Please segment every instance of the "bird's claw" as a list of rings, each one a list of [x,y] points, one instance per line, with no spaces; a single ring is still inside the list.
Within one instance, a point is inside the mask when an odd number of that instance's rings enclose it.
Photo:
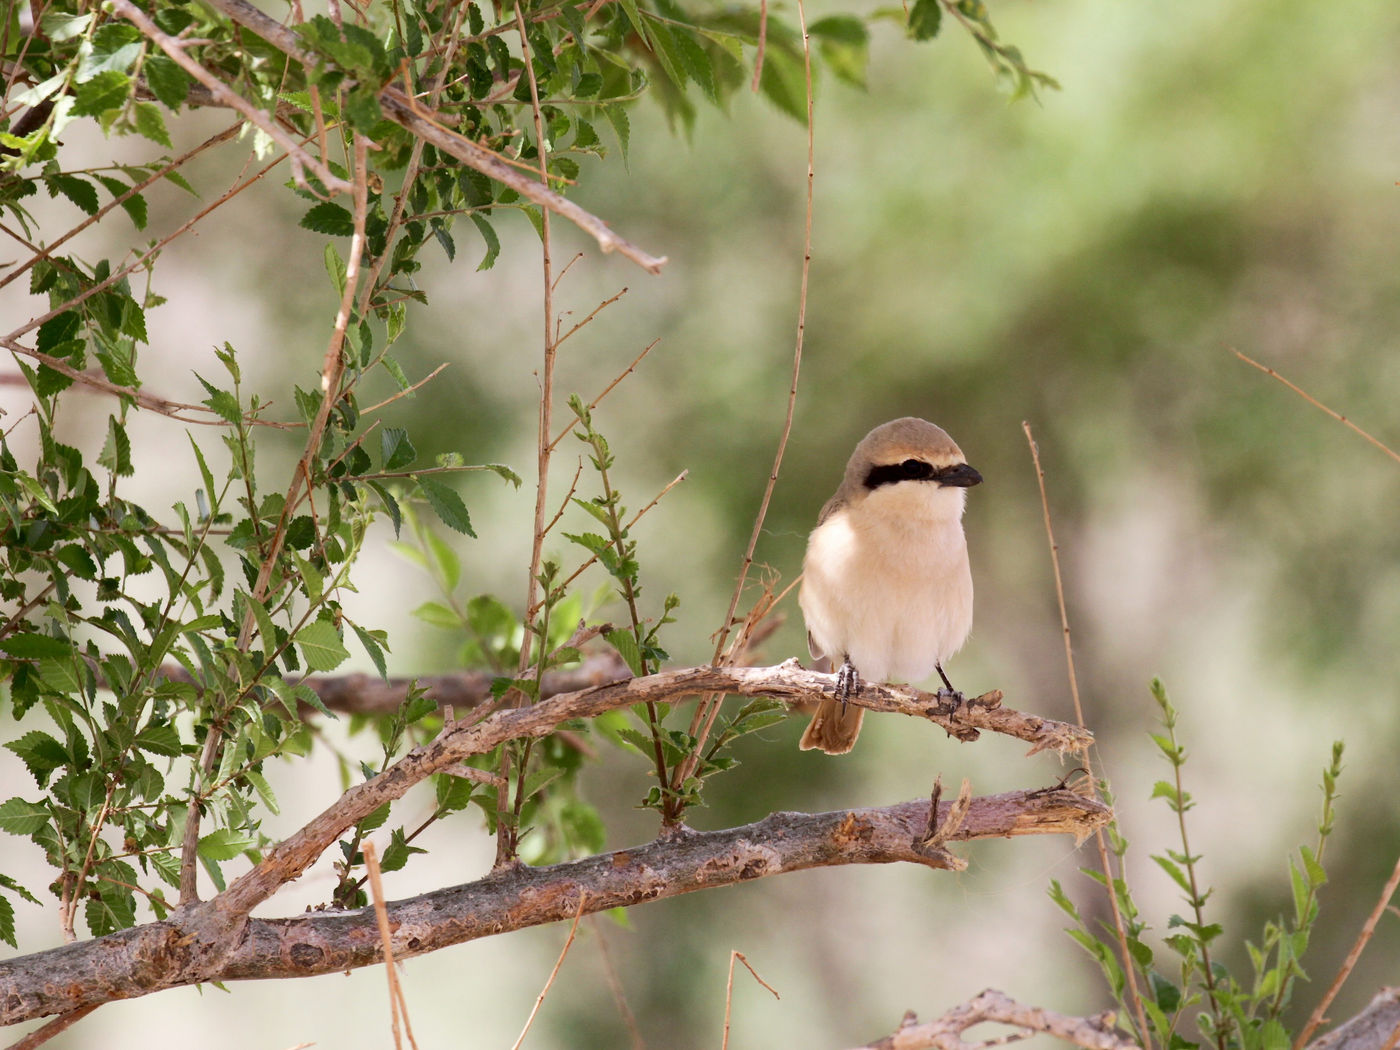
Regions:
[[[940,689],[936,694],[939,705],[939,713],[946,716],[951,716],[968,703],[960,691],[948,689]]]
[[[850,696],[860,691],[861,685],[857,670],[847,658],[836,673],[835,697],[841,701],[843,715],[845,714]]]

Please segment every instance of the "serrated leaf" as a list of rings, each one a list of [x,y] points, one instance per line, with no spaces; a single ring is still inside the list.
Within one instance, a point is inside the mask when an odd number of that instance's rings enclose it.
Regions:
[[[188,97],[190,82],[188,74],[171,59],[163,55],[156,55],[148,58],[141,69],[152,92],[161,103],[173,111],[178,111]]]
[[[3,746],[20,758],[40,787],[45,787],[50,773],[67,766],[71,761],[69,753],[57,739],[40,730],[33,730]]]
[[[193,373],[211,396],[202,402],[227,422],[238,423],[241,419],[241,413],[236,397],[230,392],[219,389],[210,383],[197,373]]]
[[[73,644],[66,640],[36,633],[10,635],[0,639],[0,649],[10,656],[22,659],[63,658],[69,656],[73,650]]]
[[[473,212],[470,217],[485,241],[487,250],[477,268],[478,272],[492,269],[500,253],[500,241],[493,227],[485,217]]]
[[[331,236],[351,236],[354,231],[353,215],[345,208],[331,201],[322,201],[313,206],[300,220],[299,225],[316,233]]]
[[[382,432],[380,441],[383,466],[384,471],[396,471],[411,464],[417,457],[416,450],[404,429],[390,427]]]
[[[317,620],[304,626],[295,636],[295,641],[307,665],[311,670],[323,672],[333,670],[350,657],[333,624],[325,620]]]
[[[139,134],[167,149],[173,148],[160,108],[153,103],[147,102],[138,102],[132,107],[134,126]]]
[[[200,857],[208,861],[222,861],[234,859],[256,845],[256,839],[247,833],[228,828],[220,828],[200,837],[198,841],[197,851]]]
[[[15,926],[13,906],[7,897],[0,896],[0,939],[14,948],[18,949]]]
[[[133,80],[126,74],[116,70],[104,70],[85,83],[77,85],[75,92],[75,103],[72,110],[72,116],[97,116],[109,110],[121,107],[129,96]]]
[[[0,830],[19,835],[32,835],[49,823],[50,815],[48,809],[42,805],[28,802],[16,796],[0,804]]]
[[[416,480],[426,500],[442,522],[450,528],[475,538],[466,506],[455,489],[431,477],[418,476]]]
[[[641,676],[644,672],[641,653],[636,640],[630,631],[623,629],[615,629],[604,633],[604,639],[617,651],[634,675]]]
[[[97,566],[88,552],[80,545],[75,543],[66,545],[57,550],[54,555],[55,559],[78,578],[86,580],[96,580]]]
[[[85,179],[72,175],[56,174],[49,177],[46,181],[51,194],[60,194],[89,215],[95,214],[100,208],[96,188]]]
[[[120,476],[131,476],[134,472],[131,457],[130,441],[125,429],[115,418],[109,416],[109,425],[107,438],[97,461],[114,474]]]
[[[149,725],[135,736],[134,745],[141,750],[171,757],[178,757],[184,753],[177,730],[171,725]]]

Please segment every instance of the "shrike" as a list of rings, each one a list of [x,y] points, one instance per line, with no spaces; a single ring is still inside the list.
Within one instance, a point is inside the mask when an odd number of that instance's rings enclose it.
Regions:
[[[807,544],[800,597],[812,657],[840,661],[835,697],[823,701],[801,738],[800,747],[838,755],[852,750],[865,712],[845,702],[859,688],[861,675],[873,682],[918,682],[936,670],[950,692],[952,688],[941,666],[966,640],[972,624],[973,589],[962,522],[967,488],[983,481],[951,437],[936,425],[911,416],[877,426],[855,447],[839,489],[823,508]]]

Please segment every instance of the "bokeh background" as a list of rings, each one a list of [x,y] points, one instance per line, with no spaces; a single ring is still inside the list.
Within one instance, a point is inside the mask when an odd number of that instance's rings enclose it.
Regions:
[[[1147,736],[1158,727],[1147,682],[1161,675],[1182,714],[1193,850],[1200,853],[1223,958],[1242,972],[1265,919],[1290,911],[1286,855],[1315,836],[1319,776],[1335,738],[1348,742],[1337,828],[1324,859],[1331,876],[1298,1010],[1307,1013],[1335,971],[1400,850],[1396,749],[1400,733],[1400,466],[1230,352],[1261,358],[1393,446],[1400,444],[1397,243],[1400,226],[1400,7],[1386,0],[1185,0],[1169,5],[1013,0],[992,7],[1001,34],[1063,87],[1009,105],[971,41],[952,24],[928,46],[905,41],[892,22],[875,29],[866,92],[819,78],[814,251],[802,378],[792,437],[758,552],[762,571],[789,582],[799,570],[805,535],[860,435],[895,415],[920,414],[947,427],[988,481],[971,493],[967,522],[978,599],[974,637],[948,670],[964,690],[1004,689],[1011,707],[1072,718],[1053,580],[1023,420],[1031,422],[1045,461],[1084,704],[1131,848],[1128,876],[1157,931],[1183,906],[1148,854],[1176,847],[1170,813],[1148,795],[1167,770]],[[561,284],[559,306],[577,319],[625,285],[629,292],[564,347],[558,389],[592,396],[655,338],[658,347],[599,409],[629,507],[640,507],[682,469],[690,474],[638,527],[649,611],[671,590],[683,601],[665,640],[677,664],[708,659],[782,427],[795,331],[802,239],[806,133],[763,100],[744,94],[674,134],[655,104],[636,107],[628,163],[615,153],[586,179],[579,200],[670,264],[651,278],[556,222],[556,259],[587,252]],[[649,1048],[718,1045],[730,949],[742,951],[782,998],[735,977],[733,1045],[847,1047],[891,1032],[907,1008],[929,1017],[989,986],[1063,1012],[1097,1012],[1111,1001],[1043,891],[1057,877],[1091,910],[1098,898],[1076,868],[1093,857],[1067,840],[1023,840],[969,845],[961,875],[895,867],[816,871],[634,908],[622,922],[585,923],[526,1045],[544,1048],[630,1045],[608,966]],[[299,206],[276,184],[254,189],[171,247],[158,288],[171,302],[151,315],[152,353],[168,360],[166,396],[203,397],[190,370],[217,371],[212,349],[228,339],[242,353],[246,386],[290,409],[289,383],[313,383],[335,303],[321,266],[322,239],[293,227]],[[457,263],[436,259],[422,278],[433,305],[415,318],[398,356],[414,379],[450,360],[438,381],[388,414],[427,454],[450,450],[532,471],[540,328],[538,241],[519,217],[494,270],[474,272],[481,248],[462,229]],[[1050,784],[1068,769],[1003,739],[962,745],[906,720],[871,718],[854,754],[839,760],[796,751],[800,718],[744,742],[742,767],[715,781],[696,827],[750,822],[772,811],[888,803],[926,795],[935,774],[983,793]],[[105,1007],[52,1046],[387,1046],[389,1013],[380,972],[173,993]],[[461,946],[404,966],[419,1046],[505,1046],[516,1036],[566,935],[556,926]],[[349,611],[391,633],[397,673],[453,670],[457,640],[409,615],[436,591],[392,546],[387,527],[368,554]],[[522,603],[533,494],[476,474],[460,485],[481,538],[457,543],[470,589]],[[437,829],[430,857],[389,880],[395,897],[482,874],[491,847],[470,817]],[[610,762],[589,774],[584,792],[608,817],[610,847],[651,838],[643,765]],[[140,452],[185,446],[173,423],[143,422],[131,495],[157,510],[190,495],[194,464]],[[1397,976],[1395,918],[1389,917],[1331,1015],[1343,1019]],[[339,790],[333,763],[279,784],[288,831]],[[262,910],[287,914],[326,896],[330,878],[314,874]],[[772,662],[804,653],[796,602],[787,601],[788,622],[764,647]],[[57,940],[52,917],[21,905],[20,932],[30,946]],[[105,411],[68,419],[69,439],[99,447]],[[213,194],[231,174],[227,154],[190,176]],[[18,839],[4,843],[7,871],[40,871]],[[174,192],[152,212],[169,229],[190,210]],[[0,310],[20,321],[38,305],[7,288]],[[296,449],[264,440],[264,463],[291,464]],[[578,460],[565,444],[554,485],[561,492]],[[208,114],[181,131],[191,143],[220,124]],[[5,774],[7,795],[25,790],[23,771]],[[94,141],[95,158],[127,146]]]

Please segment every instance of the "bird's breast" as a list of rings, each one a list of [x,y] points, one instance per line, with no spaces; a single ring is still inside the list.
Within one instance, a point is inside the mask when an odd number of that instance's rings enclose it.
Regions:
[[[847,654],[863,677],[877,681],[920,681],[961,646],[971,628],[972,584],[960,515],[931,513],[926,499],[906,509],[913,513],[889,513],[895,506],[870,506],[874,500],[834,513],[811,534],[804,563],[804,578],[799,600],[813,643],[837,662]]]

